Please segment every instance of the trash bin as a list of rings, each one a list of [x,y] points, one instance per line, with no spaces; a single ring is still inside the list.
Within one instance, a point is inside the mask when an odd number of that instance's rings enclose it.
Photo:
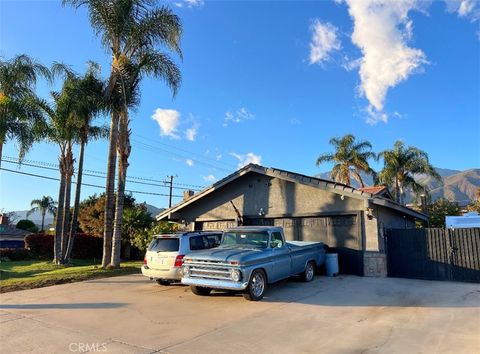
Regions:
[[[337,276],[339,272],[338,258],[338,254],[336,253],[330,253],[326,254],[326,270],[327,276],[332,277]]]

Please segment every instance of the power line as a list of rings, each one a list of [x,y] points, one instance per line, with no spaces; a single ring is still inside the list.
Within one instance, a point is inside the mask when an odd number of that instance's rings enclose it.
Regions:
[[[57,178],[46,176],[35,174],[8,169],[1,167],[0,170],[6,171],[8,172],[20,174],[44,179],[51,180],[59,182],[60,180]],[[152,195],[169,197],[170,195],[169,194],[157,193],[141,191],[131,190],[125,189],[126,192],[134,193],[135,194],[139,194]],[[104,188],[106,187],[97,185],[85,183],[81,183],[82,186],[95,187],[95,188],[106,189]],[[182,198],[182,196],[176,195],[172,195],[172,197]],[[76,184],[76,181],[72,181],[72,183]]]
[[[158,146],[151,145],[141,141],[133,139],[130,140],[135,143],[137,147],[148,151],[154,151],[154,150],[166,152],[178,158],[186,159],[190,159],[195,162],[199,164],[203,165],[227,172],[232,172],[232,170],[230,170],[211,164],[211,163],[198,160],[199,159],[192,158],[189,156],[179,154],[171,151],[165,150],[165,149]]]
[[[23,160],[20,164],[19,160],[11,157],[5,156],[2,160],[7,163],[29,166],[39,168],[50,170],[58,171],[59,167],[57,164],[50,163],[38,161],[28,160]],[[132,183],[162,187],[163,188],[170,188],[169,182],[167,181],[152,180],[144,178],[136,177],[131,177],[127,177],[127,182]],[[190,189],[197,192],[201,190],[202,186],[190,185],[176,183],[172,188],[177,189],[183,190]],[[85,169],[83,175],[99,178],[106,178],[106,174],[102,172],[98,171],[94,171]],[[162,184],[149,183],[145,182],[137,181],[140,180],[147,180],[162,183]],[[138,179],[136,181],[131,179]]]
[[[131,134],[142,139],[161,145],[187,153],[190,155],[195,155],[205,160],[209,160],[217,164],[221,164],[230,168],[236,169],[235,168],[235,166],[217,159],[213,159],[203,155],[196,152],[194,152],[178,147],[158,141],[144,136],[136,133]]]

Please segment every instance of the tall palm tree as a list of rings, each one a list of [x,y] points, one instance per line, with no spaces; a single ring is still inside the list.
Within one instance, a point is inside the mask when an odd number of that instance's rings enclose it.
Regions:
[[[74,113],[74,109],[76,101],[75,93],[77,77],[70,71],[65,71],[65,78],[60,92],[52,92],[53,104],[51,105],[45,103],[43,108],[48,119],[48,123],[45,129],[46,138],[59,146],[60,152],[59,158],[60,174],[60,181],[58,201],[58,208],[55,226],[54,261],[57,265],[63,263],[68,240],[68,234],[70,218],[70,200],[71,182],[74,170],[73,145],[79,141],[79,134],[82,122]]]
[[[331,153],[324,153],[318,157],[316,164],[318,166],[325,162],[335,162],[331,174],[331,178],[338,182],[350,185],[351,183],[351,176],[358,181],[362,188],[365,185],[360,173],[363,172],[374,176],[375,172],[369,166],[368,160],[372,158],[376,158],[376,154],[371,151],[372,147],[371,143],[367,141],[356,142],[354,135],[349,134],[339,138],[333,138],[329,140],[330,145],[334,146],[335,152]]]
[[[395,199],[399,204],[404,204],[405,200],[405,195],[406,189],[411,189],[415,194],[423,193],[427,190],[426,186],[422,185],[415,180],[415,175],[423,174],[432,177],[438,181],[442,182],[441,176],[436,171],[434,167],[430,164],[427,153],[417,148],[410,146],[406,147],[402,141],[396,141],[394,145],[393,149],[384,151],[379,154],[379,158],[384,159],[384,167],[378,175],[377,182],[391,186],[394,192]]]
[[[43,116],[40,108],[39,99],[35,93],[35,87],[39,77],[43,77],[50,81],[51,77],[50,71],[45,67],[26,55],[19,55],[10,60],[4,60],[0,59],[0,164],[1,164],[3,145],[7,140],[16,140],[19,144],[21,160],[28,149],[38,137],[37,124],[42,122]]]
[[[104,251],[102,264],[105,268],[110,262],[113,267],[118,267],[120,259],[121,227],[125,182],[130,151],[129,109],[138,104],[139,85],[143,76],[153,76],[163,79],[175,95],[181,80],[180,71],[168,55],[157,49],[161,46],[181,56],[180,41],[182,30],[180,19],[167,6],[155,7],[156,1],[150,0],[63,0],[63,3],[77,7],[84,6],[88,8],[91,24],[112,56],[111,71],[106,91],[106,96],[110,103],[111,117],[110,142],[107,175],[104,235]],[[114,183],[116,157],[118,153],[118,180],[115,210],[115,221],[113,224]]]
[[[55,216],[56,212],[56,203],[51,196],[44,196],[40,199],[35,199],[31,201],[31,209],[27,212],[27,216],[28,216],[35,212],[40,212],[42,217],[41,230],[43,233],[44,229],[44,222],[46,214],[49,213]]]
[[[84,158],[84,151],[87,143],[93,139],[103,138],[108,136],[108,128],[92,126],[92,122],[96,115],[102,112],[105,108],[105,103],[103,96],[104,84],[100,77],[99,65],[89,61],[86,74],[82,77],[76,80],[75,90],[74,94],[76,98],[73,108],[73,112],[79,120],[80,128],[79,135],[80,143],[75,196],[72,218],[70,225],[70,229],[67,248],[64,260],[69,261],[76,234],[80,200]]]

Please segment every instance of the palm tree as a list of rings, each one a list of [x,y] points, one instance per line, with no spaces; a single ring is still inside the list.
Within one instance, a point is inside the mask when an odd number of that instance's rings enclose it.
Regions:
[[[41,231],[43,232],[44,230],[44,222],[46,214],[47,213],[49,213],[55,216],[56,212],[56,206],[55,208],[56,203],[51,196],[44,196],[40,199],[35,199],[31,201],[31,206],[32,208],[27,212],[27,216],[28,216],[35,212],[40,212],[42,217]]]
[[[59,146],[60,152],[59,158],[60,174],[60,181],[58,201],[58,208],[55,227],[54,262],[58,264],[64,263],[64,256],[66,252],[68,233],[70,218],[70,202],[71,182],[74,170],[73,146],[79,139],[79,134],[82,122],[74,113],[74,109],[76,101],[75,91],[77,78],[72,72],[63,68],[66,77],[60,92],[52,92],[53,105],[49,105],[45,103],[43,108],[46,116],[48,117],[48,123],[45,129],[46,138]]]
[[[332,138],[329,142],[335,149],[335,153],[326,153],[319,156],[317,160],[316,165],[318,166],[325,162],[335,162],[334,166],[331,172],[331,178],[338,182],[343,183],[347,185],[351,185],[351,176],[358,181],[362,188],[365,185],[360,173],[363,172],[368,174],[375,175],[375,173],[369,166],[368,160],[377,156],[371,151],[372,147],[371,143],[367,141],[356,142],[354,135],[349,134],[339,138]]]
[[[393,149],[384,151],[379,154],[379,158],[383,158],[384,162],[384,166],[382,170],[378,175],[377,182],[391,186],[394,192],[395,199],[399,204],[404,204],[405,194],[407,188],[412,190],[417,194],[427,192],[427,187],[422,185],[415,180],[415,175],[423,174],[435,178],[437,181],[442,182],[441,176],[436,171],[429,161],[427,153],[421,150],[411,146],[406,147],[402,141],[396,141],[394,145]]]
[[[155,1],[149,0],[63,0],[63,3],[77,7],[87,6],[92,27],[101,38],[104,46],[110,51],[112,58],[111,71],[106,91],[106,96],[110,104],[111,117],[110,142],[107,173],[104,238],[104,251],[102,264],[105,268],[110,262],[113,267],[119,267],[121,240],[121,228],[125,182],[130,152],[129,110],[138,104],[139,85],[143,76],[153,76],[163,79],[175,94],[179,86],[181,78],[180,71],[168,55],[158,50],[157,46],[163,46],[182,56],[179,44],[182,31],[180,20],[167,6],[155,7]],[[119,157],[118,164],[118,179],[114,231],[113,227],[114,179],[117,153]]]
[[[26,55],[19,55],[8,61],[0,59],[0,164],[1,164],[3,145],[7,140],[16,140],[19,144],[21,160],[32,143],[39,138],[37,135],[37,124],[42,122],[43,117],[40,108],[39,100],[34,91],[39,75],[50,81],[51,75],[48,69]]]
[[[105,107],[105,103],[103,97],[104,84],[99,76],[100,73],[98,64],[90,62],[86,73],[83,77],[76,80],[75,94],[76,98],[73,108],[73,112],[79,120],[81,125],[79,134],[80,144],[75,197],[67,248],[64,260],[69,261],[73,245],[76,231],[80,200],[84,158],[84,151],[87,143],[92,139],[102,138],[108,136],[108,128],[92,126],[92,122],[96,115],[101,112]]]

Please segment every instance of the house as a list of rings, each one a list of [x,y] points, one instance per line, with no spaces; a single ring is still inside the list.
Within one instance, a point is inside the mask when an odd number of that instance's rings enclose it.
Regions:
[[[31,234],[31,232],[16,228],[16,227],[8,224],[8,217],[4,215],[0,215],[0,248],[24,248],[25,244],[24,240],[27,235]]]
[[[367,190],[361,190],[339,183],[278,169],[249,164],[195,195],[187,194],[182,202],[158,214],[156,219],[180,223],[190,230],[220,230],[240,224],[247,225],[270,225],[283,227],[287,238],[291,240],[321,241],[339,254],[340,272],[344,273],[371,276],[386,276],[385,230],[389,228],[415,228],[415,220],[427,221],[427,216],[397,203],[392,200],[389,193],[372,193]]]

